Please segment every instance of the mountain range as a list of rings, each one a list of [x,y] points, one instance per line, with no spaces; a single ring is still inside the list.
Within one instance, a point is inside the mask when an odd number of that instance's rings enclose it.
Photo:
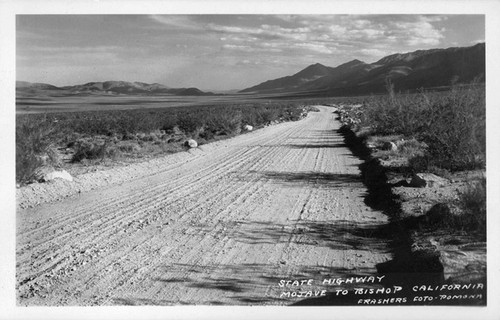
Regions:
[[[389,79],[396,91],[408,91],[424,88],[446,87],[454,83],[468,83],[478,78],[484,81],[485,69],[485,43],[480,43],[469,47],[457,47],[442,49],[419,50],[414,52],[393,54],[385,57],[373,63],[366,63],[356,59],[335,67],[330,67],[317,63],[309,66],[293,75],[266,81],[238,92],[247,94],[305,93],[312,95],[356,95],[386,92]],[[16,81],[16,90],[18,94],[25,95],[80,95],[97,94],[114,95],[118,94],[143,95],[163,94],[181,96],[192,96],[215,95],[211,92],[204,92],[196,88],[172,88],[156,83],[151,84],[140,82],[112,81],[98,82],[90,82],[85,84],[59,87],[44,83],[33,83],[21,81]]]
[[[101,94],[166,94],[184,96],[214,95],[210,92],[204,92],[196,88],[172,88],[156,83],[151,84],[140,82],[111,81],[99,82],[91,82],[79,85],[59,87],[44,83],[33,83],[22,81],[16,81],[16,91],[22,93],[36,93],[41,90],[46,91],[52,91],[55,93],[80,94],[92,94],[94,93]]]
[[[346,95],[380,93],[387,91],[386,87],[389,79],[396,91],[408,91],[423,88],[428,88],[448,86],[454,83],[468,83],[478,78],[484,81],[485,69],[485,43],[480,43],[470,47],[456,47],[444,49],[419,50],[414,52],[393,54],[385,57],[373,63],[369,64],[359,60],[353,60],[333,68],[317,63],[312,65],[293,75],[267,81],[240,91],[240,93],[276,93],[299,92],[312,92],[316,94],[337,95]]]

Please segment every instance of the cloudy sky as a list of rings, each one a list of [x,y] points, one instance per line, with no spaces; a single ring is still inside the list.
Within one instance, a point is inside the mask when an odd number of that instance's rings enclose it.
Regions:
[[[254,85],[263,81],[295,73],[311,64],[318,63],[333,67],[357,58],[370,64],[389,54],[424,49],[457,46],[469,46],[485,40],[485,23],[483,15],[230,15],[18,15],[16,20],[17,80],[50,83],[56,85],[70,85],[96,81],[114,80],[156,82],[172,87],[194,86],[204,90],[219,90],[240,89]]]

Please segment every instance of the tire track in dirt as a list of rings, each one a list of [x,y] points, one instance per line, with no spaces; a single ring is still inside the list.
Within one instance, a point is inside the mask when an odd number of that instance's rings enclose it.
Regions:
[[[145,190],[148,194],[152,194],[153,192],[173,185],[170,190],[173,193],[179,190],[183,193],[190,192],[192,190],[186,190],[187,186],[193,187],[200,183],[207,183],[206,180],[212,178],[219,177],[219,174],[215,175],[215,172],[219,173],[228,171],[227,164],[239,165],[238,161],[235,161],[234,157],[245,157],[248,152],[254,151],[255,147],[253,148],[244,149],[242,148],[240,152],[224,160],[221,164],[216,162],[209,167],[204,169],[203,175],[209,178],[205,179],[201,178],[196,178],[196,176],[200,176],[200,172],[198,171],[181,175],[176,179],[167,182]],[[105,204],[95,203],[95,207],[94,211],[100,211],[105,206],[111,207],[112,206],[125,206],[129,204],[125,203],[127,196],[119,198],[112,198],[113,201]],[[77,211],[68,219],[62,222],[65,224],[72,222],[72,220],[77,220],[83,216],[87,216],[94,212],[87,212],[85,207],[84,209]],[[46,229],[43,229],[39,232],[46,232]],[[164,194],[155,195],[162,197]],[[25,232],[32,232],[32,230],[28,230]],[[104,198],[107,200],[110,198]],[[54,215],[53,218],[57,218]],[[150,201],[151,199],[145,201]]]
[[[366,191],[359,178],[358,161],[344,145],[331,108],[319,107],[321,112],[311,114],[304,120],[269,127],[231,139],[204,146],[187,157],[185,162],[175,164],[165,156],[165,164],[146,165],[143,176],[136,179],[140,166],[134,166],[130,181],[111,178],[115,183],[52,203],[18,211],[17,238],[17,272],[18,302],[23,305],[97,305],[130,304],[170,305],[183,304],[288,304],[295,301],[280,298],[279,280],[308,277],[317,279],[348,274],[369,274],[375,272],[375,264],[390,259],[387,244],[379,243],[371,247],[369,241],[348,230],[362,229],[366,225],[385,223],[387,217],[366,207],[362,200]]]
[[[220,173],[233,170],[237,167],[235,166],[228,168],[225,163],[234,163],[238,164],[238,162],[231,159],[220,165],[217,171],[213,169],[218,165],[213,165],[209,172],[202,173],[210,178],[202,179],[198,179],[195,181],[189,181],[184,185],[180,182],[173,181],[170,183],[174,184],[174,188],[170,190],[168,196],[175,198],[179,193],[184,194],[191,193],[193,186],[200,183],[213,183],[213,181],[205,181],[215,177],[217,180],[220,176]],[[84,215],[92,219],[91,214],[97,213],[111,207],[126,207],[130,209],[130,203],[125,203],[123,198],[120,199],[111,203],[112,204],[100,205],[96,204],[96,208],[95,208],[89,212],[85,213],[85,208],[78,212],[76,212],[68,219],[61,221],[60,225],[66,225],[79,219]],[[162,184],[158,187],[144,190],[147,194],[152,194],[154,195],[146,199],[142,199],[138,202],[134,203],[134,207],[141,207],[145,202],[155,203],[167,195],[163,192],[155,194],[152,191],[157,191],[166,187],[168,183]],[[51,225],[53,227],[41,228],[37,232],[46,233],[48,228],[57,228],[58,226]],[[188,176],[188,179],[196,175],[200,175],[200,172],[196,172]],[[108,224],[115,222],[112,218],[105,222]],[[147,207],[143,210],[154,209],[154,207]],[[114,215],[115,218],[120,219],[120,215]],[[33,230],[29,230],[25,232],[33,233]],[[245,150],[241,156],[245,156],[246,151]],[[83,224],[82,220],[78,221]],[[201,201],[198,205],[202,205]],[[55,240],[54,238],[49,240]]]
[[[190,193],[192,188],[187,191],[187,186],[192,187],[199,183],[209,183],[204,179],[199,179],[196,181],[189,181],[183,185],[182,184],[176,185],[176,181],[167,182],[166,184],[161,184],[157,187],[144,190],[149,194],[153,194],[153,195],[147,199],[139,200],[142,202],[150,202],[154,203],[166,195],[163,193],[154,195],[152,192],[165,188],[169,183],[174,184],[174,188],[170,190],[172,193],[179,192],[183,194]],[[108,207],[114,206],[129,207],[130,203],[124,203],[124,198],[120,198],[110,204],[105,208],[102,205],[96,204],[96,207],[93,211],[85,213],[85,208],[80,211],[82,212],[76,212],[68,219],[64,220],[61,224],[68,224],[79,219],[83,215],[88,217],[92,214],[100,211]],[[229,163],[238,164],[238,161],[234,161],[231,159],[220,165],[218,165],[217,175],[215,175],[213,168],[217,166],[217,164],[213,165],[209,172],[202,173],[210,178],[221,176],[218,173],[234,170],[236,167],[229,168],[224,164]],[[200,172],[196,172],[186,177],[189,179],[196,175],[200,175]],[[38,231],[41,232],[47,232],[46,228]],[[243,151],[243,158],[248,151]],[[140,203],[136,203],[135,206],[140,206]],[[25,232],[33,232],[33,230],[29,230]],[[171,195],[175,197],[176,193]],[[114,222],[113,220],[108,222]]]

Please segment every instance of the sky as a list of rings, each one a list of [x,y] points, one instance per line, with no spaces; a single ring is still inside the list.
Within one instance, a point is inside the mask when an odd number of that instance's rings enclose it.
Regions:
[[[485,15],[406,15],[17,15],[16,20],[16,80],[47,83],[59,86],[81,84],[94,81],[120,80],[162,84],[172,87],[196,87],[201,89],[218,91],[246,88],[268,80],[293,74],[316,62],[333,67],[355,59],[372,63],[390,54],[408,52],[423,49],[469,46],[485,41]]]

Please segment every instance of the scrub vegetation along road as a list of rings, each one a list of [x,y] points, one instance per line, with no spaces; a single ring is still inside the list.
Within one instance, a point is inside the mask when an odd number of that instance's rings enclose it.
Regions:
[[[18,304],[23,305],[122,305],[239,304],[277,305],[291,304],[299,300],[282,296],[283,291],[300,291],[300,287],[281,289],[280,280],[314,279],[318,283],[323,279],[354,275],[376,275],[375,265],[391,259],[388,241],[370,238],[364,231],[387,223],[388,217],[364,204],[367,191],[361,180],[359,166],[361,162],[344,144],[343,138],[337,131],[340,126],[331,107],[318,106],[319,112],[311,112],[304,120],[283,123],[159,159],[152,162],[134,165],[99,175],[92,173],[95,180],[103,179],[109,182],[92,181],[92,188],[81,187],[80,192],[63,198],[51,197],[52,201],[31,207],[22,205],[30,195],[18,192],[17,241],[17,270]],[[71,182],[58,181],[47,184],[51,192],[90,180],[83,175]],[[123,178],[112,177],[119,173]]]

